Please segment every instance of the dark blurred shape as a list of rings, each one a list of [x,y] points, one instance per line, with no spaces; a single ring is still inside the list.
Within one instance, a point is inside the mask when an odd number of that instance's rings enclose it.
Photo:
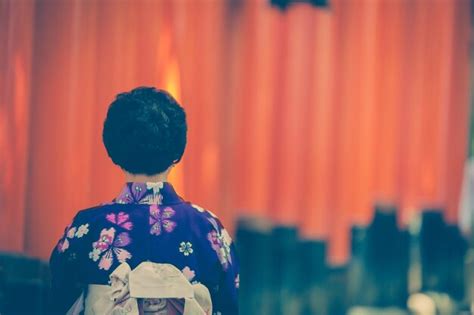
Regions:
[[[404,307],[408,295],[407,284],[409,250],[408,245],[408,233],[399,229],[396,218],[396,209],[391,206],[377,206],[373,220],[367,228],[355,226],[352,230],[352,259],[350,265],[348,287],[351,305],[379,307],[387,307],[391,306]]]
[[[419,228],[414,230],[412,240],[414,246],[415,254],[411,257],[416,260],[419,256],[419,262],[413,261],[414,264],[419,263],[421,270],[421,291],[431,291],[447,293],[448,295],[457,300],[462,300],[464,296],[464,288],[462,284],[464,280],[464,263],[467,250],[467,242],[461,234],[458,227],[446,224],[440,210],[434,209],[428,209],[421,213],[421,220]]]
[[[272,287],[276,294],[273,305],[274,309],[272,313],[276,315],[299,314],[301,303],[301,299],[303,270],[299,267],[298,247],[299,243],[297,228],[290,226],[278,226],[273,229],[272,235],[273,253],[272,259],[273,267]]]
[[[327,266],[327,243],[322,240],[300,239],[297,228],[290,226],[273,226],[269,221],[252,218],[239,220],[236,241],[241,261],[240,304],[242,314],[281,315],[285,314],[306,315],[359,315],[408,315],[407,300],[412,310],[421,310],[428,303],[438,315],[453,315],[468,311],[471,300],[464,297],[464,287],[474,276],[474,272],[465,272],[465,268],[474,266],[474,254],[466,255],[467,244],[457,227],[445,223],[440,211],[429,209],[419,214],[410,226],[410,233],[398,226],[396,214],[398,209],[390,205],[377,205],[372,222],[367,226],[352,226],[351,259],[347,266]],[[409,286],[412,294],[409,299]]]
[[[285,314],[313,314],[326,315],[335,314],[329,312],[329,295],[335,296],[333,308],[344,309],[338,301],[344,299],[344,293],[339,300],[340,293],[345,291],[345,282],[341,280],[341,273],[339,269],[329,273],[326,264],[326,245],[325,241],[309,240],[300,240],[296,227],[290,226],[273,226],[266,220],[251,218],[240,219],[237,225],[236,242],[240,259],[240,308],[241,314],[266,314],[270,315]],[[328,290],[328,278],[334,285],[335,290]]]
[[[355,226],[351,230],[351,259],[349,263],[348,281],[348,285],[347,289],[349,298],[349,305],[370,305],[373,299],[374,298],[369,298],[374,295],[371,291],[369,287],[365,287],[363,292],[361,292],[361,287],[365,282],[365,277],[367,272],[365,255],[366,256],[368,242],[367,241],[367,227]]]
[[[349,303],[347,292],[348,274],[348,267],[344,265],[342,266],[336,266],[328,268],[327,281],[327,313],[325,314],[332,315],[341,315],[346,314],[348,309]]]
[[[21,255],[5,253],[0,253],[0,314],[5,315],[28,314],[45,314],[45,306],[50,282],[48,264],[40,260],[31,258]]]
[[[463,303],[463,308],[470,308],[472,302],[474,304],[474,250],[471,246],[466,254],[464,266],[465,276],[464,281],[465,297]]]
[[[311,6],[320,7],[329,7],[329,0],[270,0],[271,5],[276,7],[280,9],[281,10],[286,10],[290,5],[300,3],[307,3],[313,5]]]
[[[302,240],[299,245],[300,249],[299,260],[299,272],[301,284],[301,309],[300,314],[303,315],[318,314],[323,315],[328,314],[328,307],[327,300],[328,296],[327,285],[327,276],[328,268],[326,264],[326,252],[327,248],[325,241],[315,240]]]
[[[275,260],[279,258],[273,255],[273,248],[271,236],[272,228],[268,221],[262,219],[248,218],[243,218],[238,221],[236,235],[236,243],[240,261],[240,286],[239,290],[240,308],[240,313],[252,315],[260,314],[264,315],[268,314],[272,314],[271,309],[274,299],[274,295],[271,290],[271,286],[274,281],[274,272]]]

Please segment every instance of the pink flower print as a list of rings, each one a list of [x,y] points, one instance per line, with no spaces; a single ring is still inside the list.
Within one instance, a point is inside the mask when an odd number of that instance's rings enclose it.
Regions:
[[[89,232],[88,228],[89,224],[84,224],[79,227],[79,228],[71,226],[73,224],[71,223],[66,227],[63,238],[59,241],[57,245],[57,249],[60,253],[64,253],[69,247],[70,243],[69,239],[78,238],[80,238]]]
[[[70,238],[74,238],[74,236],[76,232],[76,227],[72,227],[68,230],[67,235],[67,237]]]
[[[171,207],[167,207],[162,210],[155,204],[150,206],[150,212],[149,223],[151,226],[150,233],[154,235],[160,235],[163,230],[169,233],[173,231],[176,226],[176,223],[170,220],[174,216],[175,212]]]
[[[68,238],[73,238],[75,233],[76,233],[76,227],[71,227],[71,224],[66,227],[65,233],[62,239],[58,242],[57,249],[60,253],[62,253],[66,251],[69,247],[69,242]]]
[[[195,276],[195,271],[191,270],[187,265],[182,271],[183,274],[190,283],[194,278]]]
[[[97,241],[92,244],[93,250],[89,253],[89,257],[94,261],[98,261],[100,258],[99,265],[99,269],[109,270],[114,261],[114,255],[117,259],[121,264],[132,257],[130,252],[123,248],[131,243],[131,240],[129,236],[128,232],[122,232],[116,236],[115,234],[116,230],[112,227],[112,228],[102,230],[98,241]]]
[[[224,229],[220,229],[216,221],[212,218],[208,220],[210,221],[214,228],[211,232],[208,233],[207,237],[212,247],[216,253],[224,269],[227,269],[230,263],[232,263],[230,247],[232,240],[228,232]]]
[[[109,222],[113,223],[125,229],[130,231],[133,227],[133,223],[129,221],[129,215],[124,212],[120,212],[117,214],[113,213],[107,214],[106,218]]]
[[[57,246],[57,250],[62,253],[68,249],[69,247],[69,242],[67,238],[66,237],[62,239],[61,239],[58,244]]]

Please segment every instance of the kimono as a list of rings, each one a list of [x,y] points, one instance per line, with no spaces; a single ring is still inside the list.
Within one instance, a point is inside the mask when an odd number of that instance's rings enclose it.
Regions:
[[[211,297],[213,313],[217,315],[238,314],[239,266],[232,239],[217,217],[211,212],[183,200],[168,182],[155,183],[126,183],[119,196],[110,203],[84,210],[78,212],[51,253],[50,264],[52,279],[52,296],[50,308],[52,313],[65,314],[83,292],[87,292],[87,287],[92,284],[108,285],[110,274],[122,264],[127,263],[132,270],[143,262],[149,262],[174,265],[182,273],[191,284],[202,284],[208,289]]]

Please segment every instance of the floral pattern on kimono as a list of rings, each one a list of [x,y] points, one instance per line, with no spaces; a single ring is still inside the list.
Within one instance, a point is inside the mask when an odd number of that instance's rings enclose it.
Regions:
[[[150,206],[150,215],[149,219],[150,229],[150,233],[154,235],[160,235],[164,231],[169,233],[173,231],[177,224],[170,219],[175,215],[175,211],[171,207],[167,207],[160,209],[158,205],[155,204]]]
[[[84,224],[80,226],[78,228],[71,226],[73,224],[70,224],[66,229],[64,235],[64,237],[58,242],[57,249],[59,252],[64,253],[69,247],[69,239],[73,239],[75,237],[80,238],[87,234],[89,231],[88,226],[89,228],[89,224]]]
[[[208,233],[207,237],[218,257],[220,262],[223,266],[224,269],[227,269],[230,263],[232,263],[231,250],[230,246],[232,242],[231,237],[225,229],[221,229],[214,218],[210,218],[209,220],[214,228],[211,232]]]
[[[79,211],[58,242],[51,255],[50,264],[52,278],[51,295],[55,311],[48,312],[48,314],[65,314],[69,308],[88,284],[107,284],[111,273],[120,263],[125,262],[133,268],[144,261],[163,263],[169,263],[178,268],[191,283],[200,283],[209,289],[215,314],[231,315],[238,314],[238,301],[239,265],[232,239],[217,217],[208,210],[183,200],[169,183],[140,183],[130,182],[125,184],[120,193],[112,202]]]
[[[113,223],[125,229],[130,231],[133,227],[133,223],[129,221],[129,215],[123,212],[119,212],[118,214],[113,213],[107,214],[106,218],[109,222]]]
[[[131,243],[131,240],[127,232],[122,232],[115,237],[116,231],[113,227],[111,228],[102,230],[100,236],[99,240],[92,244],[93,250],[89,253],[89,257],[94,261],[100,260],[98,265],[100,269],[109,270],[112,265],[114,261],[114,255],[120,263],[124,262],[132,257],[132,254],[127,250],[123,248]]]
[[[72,229],[74,233],[75,232],[75,228],[71,228],[71,224],[66,227],[64,235],[62,239],[61,238],[57,245],[57,250],[62,253],[66,251],[69,247],[69,242],[68,238],[70,234],[70,232]]]
[[[130,185],[126,185],[120,194],[115,200],[117,203],[124,204],[138,203],[139,204],[162,204],[163,197],[160,192],[164,185],[163,181],[156,183],[131,183]]]
[[[190,242],[181,242],[179,247],[179,251],[185,256],[188,256],[194,252],[193,248],[192,247],[192,243]]]

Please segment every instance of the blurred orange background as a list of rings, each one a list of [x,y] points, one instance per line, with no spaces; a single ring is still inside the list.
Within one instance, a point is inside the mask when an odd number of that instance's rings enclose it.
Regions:
[[[397,1],[357,0],[331,0],[329,9],[317,8],[297,3],[284,12],[262,0],[140,1],[103,1],[3,0],[0,4],[0,249],[46,258],[65,227],[78,210],[112,199],[119,191],[124,179],[120,171],[108,158],[101,141],[101,129],[108,105],[117,93],[139,86],[154,86],[168,90],[179,99],[188,113],[189,137],[184,160],[172,175],[172,182],[184,197],[213,211],[232,229],[237,217],[250,215],[268,218],[280,224],[299,226],[304,238],[329,240],[329,259],[332,264],[345,263],[349,253],[349,230],[353,224],[366,224],[371,220],[375,201],[398,204],[400,225],[406,224],[414,213],[425,207],[442,207],[447,221],[456,222],[463,165],[466,158],[469,109],[470,2],[466,0],[446,1],[403,0]]]

